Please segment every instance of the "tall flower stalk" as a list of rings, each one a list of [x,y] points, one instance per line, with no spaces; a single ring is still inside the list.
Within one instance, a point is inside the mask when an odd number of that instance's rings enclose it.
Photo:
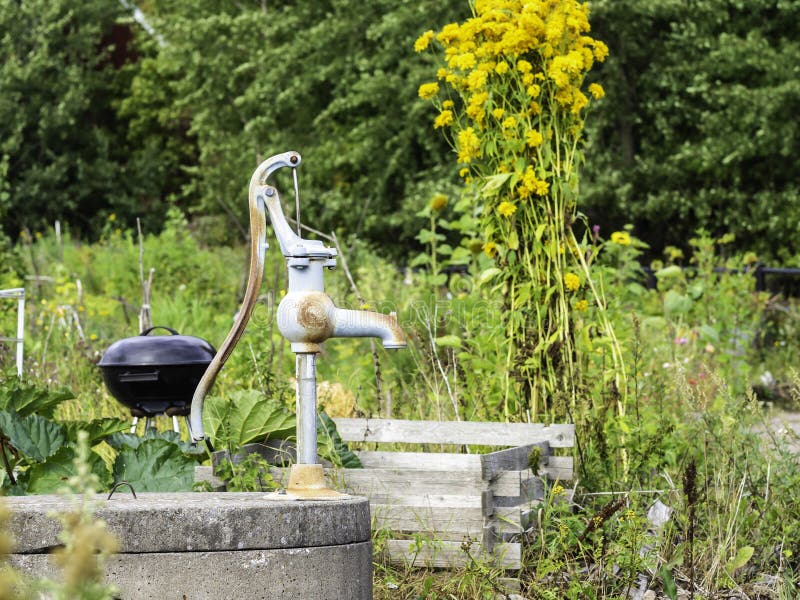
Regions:
[[[444,131],[456,151],[464,182],[475,185],[482,208],[483,250],[495,264],[484,276],[504,298],[506,334],[511,342],[506,364],[509,380],[504,398],[506,418],[562,417],[566,412],[588,406],[579,402],[588,389],[579,347],[575,342],[574,323],[578,312],[582,321],[590,318],[608,356],[603,379],[613,388],[618,414],[624,414],[625,374],[619,346],[606,314],[602,290],[593,283],[590,270],[593,249],[585,234],[578,240],[573,226],[578,222],[579,168],[583,160],[581,146],[586,108],[605,94],[600,84],[585,85],[585,76],[595,62],[604,60],[609,52],[605,44],[589,36],[588,6],[574,0],[529,1],[511,0],[474,0],[471,4],[473,16],[462,23],[447,24],[439,32],[427,31],[415,42],[415,51],[435,49],[440,62],[436,80],[422,84],[418,94],[439,109],[433,127]]]

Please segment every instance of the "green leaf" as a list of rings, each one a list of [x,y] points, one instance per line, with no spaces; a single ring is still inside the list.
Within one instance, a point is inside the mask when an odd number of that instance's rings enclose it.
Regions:
[[[58,492],[65,487],[69,478],[75,475],[75,468],[74,461],[76,457],[76,452],[73,446],[64,446],[44,462],[31,466],[25,473],[24,481],[27,483],[26,494],[50,494]],[[111,475],[102,458],[96,452],[90,452],[89,461],[91,472],[97,475],[104,490],[111,486]]]
[[[137,492],[168,492],[191,491],[194,478],[194,468],[196,461],[184,455],[177,445],[165,439],[145,439],[135,448],[123,446],[114,463],[113,470],[113,478],[115,482],[125,481],[131,484]]]
[[[239,390],[230,393],[226,398],[210,397],[205,400],[209,410],[204,410],[204,424],[215,447],[237,449],[247,443],[266,440],[270,437],[280,438],[294,435],[296,427],[295,417],[283,405],[265,398],[263,394],[256,390]],[[227,409],[219,406],[219,403],[228,404]]]
[[[667,267],[660,269],[654,274],[657,279],[661,280],[665,280],[679,277],[683,274],[683,270],[678,265],[672,265]]]
[[[664,297],[664,307],[665,315],[669,318],[687,314],[692,309],[692,301],[689,297],[679,293],[674,290],[668,290]]]
[[[63,388],[56,390],[51,390],[23,382],[15,378],[10,378],[0,388],[0,410],[15,412],[24,417],[35,413],[49,418],[53,417],[55,408],[65,401],[75,398],[74,394],[67,388]]]
[[[151,439],[161,439],[177,445],[185,455],[191,456],[197,458],[204,458],[207,454],[205,447],[187,442],[182,440],[180,434],[173,431],[169,431],[159,432],[154,429],[148,429],[142,437],[134,434],[118,432],[112,435],[105,440],[111,447],[117,450],[121,450],[124,446],[134,449],[138,448],[144,441]]]
[[[665,564],[659,571],[659,575],[662,581],[662,589],[666,596],[671,600],[677,600],[677,586],[670,570]]]
[[[486,182],[482,189],[482,193],[485,195],[492,195],[500,190],[500,189],[511,176],[511,173],[502,173],[489,176],[485,179]]]
[[[736,555],[729,560],[726,565],[726,572],[732,576],[735,571],[745,566],[753,556],[754,552],[754,547],[750,546],[744,546],[737,551]]]
[[[351,451],[338,432],[335,423],[324,411],[318,412],[317,429],[318,445],[320,456],[329,460],[335,464],[347,468],[361,468],[362,464],[356,455]]]
[[[438,347],[460,348],[462,341],[460,337],[456,335],[447,335],[445,336],[441,336],[436,338],[435,342]]]
[[[481,272],[479,276],[479,284],[485,284],[498,275],[501,274],[501,270],[496,267],[491,267]]]
[[[88,422],[78,421],[68,421],[62,423],[66,431],[68,439],[71,441],[77,440],[77,435],[79,431],[86,431],[89,437],[88,440],[89,446],[93,446],[116,433],[124,431],[130,428],[130,423],[121,419],[113,418],[102,418],[92,420]]]
[[[12,446],[33,461],[40,462],[52,455],[67,442],[67,436],[64,427],[44,417],[37,415],[31,415],[24,417],[5,411],[0,411],[0,429],[9,439]]]

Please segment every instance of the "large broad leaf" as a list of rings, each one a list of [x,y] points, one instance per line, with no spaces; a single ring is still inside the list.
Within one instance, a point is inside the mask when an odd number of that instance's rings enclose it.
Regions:
[[[0,410],[0,430],[9,439],[12,446],[34,462],[41,462],[58,451],[67,441],[66,430],[60,425],[44,417],[37,415],[30,415],[22,417],[15,413]]]
[[[26,494],[49,494],[58,492],[66,486],[67,482],[76,472],[74,461],[76,456],[75,448],[71,446],[63,446],[59,451],[45,461],[34,465],[24,473],[23,481],[26,485]],[[111,474],[102,458],[94,452],[89,453],[89,464],[92,472],[97,475],[102,489],[107,489],[111,483]]]
[[[295,434],[296,428],[295,416],[279,403],[265,398],[262,393],[255,390],[241,390],[231,393],[226,399],[214,398],[207,399],[208,410],[204,410],[205,421],[204,423],[215,447],[236,449],[248,443],[265,440],[269,438],[284,438]],[[226,407],[219,404],[228,404]]]
[[[0,410],[19,413],[22,417],[35,413],[49,418],[53,418],[55,408],[64,401],[75,398],[74,394],[68,389],[50,390],[20,381],[16,378],[10,378],[0,388]]]
[[[100,418],[88,422],[78,421],[73,421],[63,422],[62,424],[66,429],[69,440],[77,440],[78,431],[86,431],[88,435],[88,440],[89,446],[93,446],[114,434],[130,428],[130,423],[121,419],[113,418]]]
[[[199,446],[182,440],[180,434],[173,431],[158,432],[153,429],[148,429],[142,437],[134,434],[118,432],[108,437],[105,441],[114,449],[119,450],[126,446],[133,449],[137,448],[145,441],[151,439],[158,439],[165,440],[178,446],[184,454],[188,455],[201,460],[207,456],[205,446]]]
[[[336,427],[335,423],[323,410],[318,413],[317,428],[318,450],[321,457],[326,459],[339,466],[347,468],[360,468],[363,466],[357,456],[353,453],[342,439]]]
[[[196,461],[184,455],[179,447],[171,441],[153,438],[142,440],[138,447],[123,446],[116,459],[113,468],[114,482],[126,481],[131,484],[136,492],[168,492],[191,491],[194,479],[194,469]]]

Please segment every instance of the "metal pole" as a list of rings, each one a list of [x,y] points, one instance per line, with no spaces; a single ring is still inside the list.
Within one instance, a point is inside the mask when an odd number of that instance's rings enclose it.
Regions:
[[[18,377],[22,377],[23,366],[24,336],[25,297],[25,292],[23,288],[20,293],[18,304],[17,343],[16,356],[16,360]]]
[[[317,464],[317,456],[316,406],[317,402],[316,389],[316,353],[298,353],[296,357],[296,367],[297,389],[296,399],[297,403],[297,460],[299,464]]]

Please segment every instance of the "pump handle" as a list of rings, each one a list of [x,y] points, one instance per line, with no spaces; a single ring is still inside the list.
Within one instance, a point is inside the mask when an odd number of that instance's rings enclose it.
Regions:
[[[263,198],[258,192],[265,186],[270,175],[278,169],[284,167],[295,168],[301,163],[300,153],[290,151],[270,157],[261,163],[252,175],[249,188],[250,235],[251,243],[250,263],[247,286],[241,308],[230,331],[203,375],[193,395],[190,416],[190,431],[194,442],[206,441],[202,419],[202,408],[205,397],[213,385],[218,374],[241,337],[255,307],[263,277],[266,246],[266,209]]]

